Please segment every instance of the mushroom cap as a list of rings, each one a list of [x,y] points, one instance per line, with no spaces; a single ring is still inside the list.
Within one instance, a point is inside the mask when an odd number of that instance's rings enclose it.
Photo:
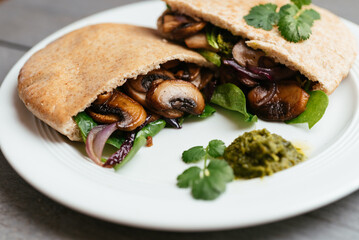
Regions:
[[[205,105],[205,101],[201,93],[196,86],[189,82],[181,80],[166,80],[168,81],[155,82],[147,93],[146,98],[147,105],[159,111],[180,110],[178,111],[187,112],[194,115],[198,115],[202,113],[204,109]]]

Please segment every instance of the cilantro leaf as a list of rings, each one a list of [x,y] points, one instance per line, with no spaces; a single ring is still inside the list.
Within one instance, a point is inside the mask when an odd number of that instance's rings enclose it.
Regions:
[[[199,180],[200,178],[200,174],[202,170],[198,167],[191,167],[183,172],[182,174],[177,177],[177,186],[181,188],[187,188],[193,185],[193,183]]]
[[[279,13],[280,19],[284,17],[289,15],[294,17],[299,11],[299,8],[295,5],[291,4],[287,4],[283,6],[280,9]]]
[[[279,16],[277,12],[276,13],[277,5],[269,3],[267,4],[261,4],[252,8],[249,14],[243,18],[246,20],[247,24],[256,28],[261,28],[265,30],[271,30],[273,29],[273,25],[277,25],[279,18]]]
[[[305,111],[300,115],[296,118],[285,122],[288,124],[308,123],[309,129],[310,129],[322,118],[325,113],[326,110],[329,103],[329,99],[327,95],[322,91],[317,90],[319,91],[316,91],[310,92],[310,97]]]
[[[310,5],[312,1],[310,0],[290,0],[300,9],[301,9],[303,5]]]
[[[231,182],[234,178],[233,170],[230,166],[225,160],[221,160],[215,159],[216,160],[211,160],[211,161],[208,166],[208,169],[212,175],[215,175],[219,177],[224,181],[227,182]]]
[[[193,163],[197,162],[201,160],[205,157],[206,153],[204,148],[202,146],[199,146],[191,148],[188,150],[183,152],[182,156],[182,160],[186,163]]]
[[[216,199],[219,195],[225,191],[226,187],[226,183],[232,181],[234,177],[232,168],[228,164],[225,160],[212,160],[209,164],[207,169],[204,170],[203,175],[200,179],[192,182],[193,186],[192,187],[192,194],[195,199],[210,200]]]
[[[278,27],[279,31],[280,31],[282,36],[288,41],[292,42],[297,43],[301,41],[309,39],[311,34],[312,33],[310,24],[309,24],[302,18],[294,18],[294,17],[290,15],[286,15],[279,20]]]
[[[315,20],[320,20],[321,18],[320,14],[316,11],[312,9],[308,9],[303,11],[298,18],[299,19],[306,22],[312,27],[314,23]]]
[[[309,39],[312,32],[311,28],[313,25],[315,20],[320,20],[320,14],[312,9],[305,10],[301,12],[297,6],[292,4],[288,4],[281,7],[279,14],[280,18],[278,24],[278,28],[284,38],[289,41],[297,43],[298,42]],[[300,12],[299,16],[296,15]]]
[[[224,151],[226,147],[223,141],[219,140],[213,140],[209,142],[208,149],[208,153],[211,157],[216,158],[223,156],[224,152]]]

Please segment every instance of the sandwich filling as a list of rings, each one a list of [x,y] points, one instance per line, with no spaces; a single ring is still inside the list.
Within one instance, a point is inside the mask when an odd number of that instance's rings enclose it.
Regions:
[[[77,115],[75,119],[83,135],[86,142],[86,150],[90,158],[99,165],[106,167],[111,167],[125,162],[128,155],[146,142],[152,145],[152,137],[162,129],[167,124],[176,128],[181,128],[180,120],[185,114],[194,115],[200,115],[205,111],[206,102],[201,90],[205,91],[207,86],[214,78],[213,72],[209,69],[200,67],[195,64],[182,62],[175,60],[161,65],[159,69],[153,70],[145,75],[141,75],[134,79],[128,79],[124,85],[115,89],[111,92],[107,92],[100,94],[94,102],[84,112]],[[104,146],[107,143],[120,149],[105,161],[102,161],[102,154]],[[88,128],[87,133],[85,128]]]
[[[228,31],[215,26],[198,18],[184,15],[167,9],[158,20],[158,29],[163,36],[169,39],[183,43],[189,48],[198,50],[205,58],[219,67],[220,77],[220,83],[232,83],[238,86],[245,93],[250,111],[261,119],[269,121],[287,121],[296,118],[305,111],[309,100],[310,96],[307,92],[316,84],[310,81],[298,71],[289,68],[282,64],[276,62],[262,51],[253,49],[246,45],[246,40],[238,36],[235,36]]]

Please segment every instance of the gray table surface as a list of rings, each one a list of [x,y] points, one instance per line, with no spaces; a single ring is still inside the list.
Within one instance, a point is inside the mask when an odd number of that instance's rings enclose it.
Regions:
[[[307,214],[286,220],[256,227],[226,231],[197,233],[186,233],[164,232],[139,229],[109,223],[86,216],[69,209],[51,200],[34,189],[17,175],[0,152],[0,239],[294,239],[298,240],[311,239],[359,239],[359,191],[337,202]],[[29,48],[48,35],[74,21],[100,11],[138,1],[122,0],[16,0],[0,0],[0,84],[12,66]],[[359,24],[359,0],[312,0],[316,4],[329,9],[341,16]]]

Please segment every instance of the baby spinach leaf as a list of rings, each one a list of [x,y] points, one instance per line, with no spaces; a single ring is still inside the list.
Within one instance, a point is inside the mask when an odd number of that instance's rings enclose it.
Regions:
[[[246,122],[255,122],[258,120],[257,117],[247,112],[246,105],[246,99],[244,94],[240,88],[233,84],[229,83],[228,84],[224,84],[217,87],[212,97],[211,102],[220,106],[226,109],[239,112],[240,113],[244,116]]]
[[[286,123],[291,124],[308,123],[309,129],[310,129],[322,118],[325,113],[326,110],[329,103],[329,99],[327,95],[322,91],[317,90],[319,91],[314,91],[310,92],[310,97],[305,111],[300,115],[296,118],[288,121],[286,121]]]
[[[78,126],[79,127],[82,138],[85,143],[88,135],[91,130],[98,125],[89,115],[84,112],[79,112],[74,118],[74,119]],[[105,142],[119,149],[124,141],[125,140],[123,137],[119,136],[112,136]]]
[[[197,116],[198,117],[202,119],[208,118],[209,117],[213,115],[216,111],[212,106],[208,105],[206,105],[204,110],[202,114]]]
[[[167,123],[163,120],[158,120],[148,124],[137,133],[132,147],[131,149],[127,155],[122,162],[114,166],[114,169],[117,170],[133,158],[136,153],[141,149],[141,147],[145,146],[147,142],[147,137],[152,137],[159,133],[165,126],[166,124]]]

